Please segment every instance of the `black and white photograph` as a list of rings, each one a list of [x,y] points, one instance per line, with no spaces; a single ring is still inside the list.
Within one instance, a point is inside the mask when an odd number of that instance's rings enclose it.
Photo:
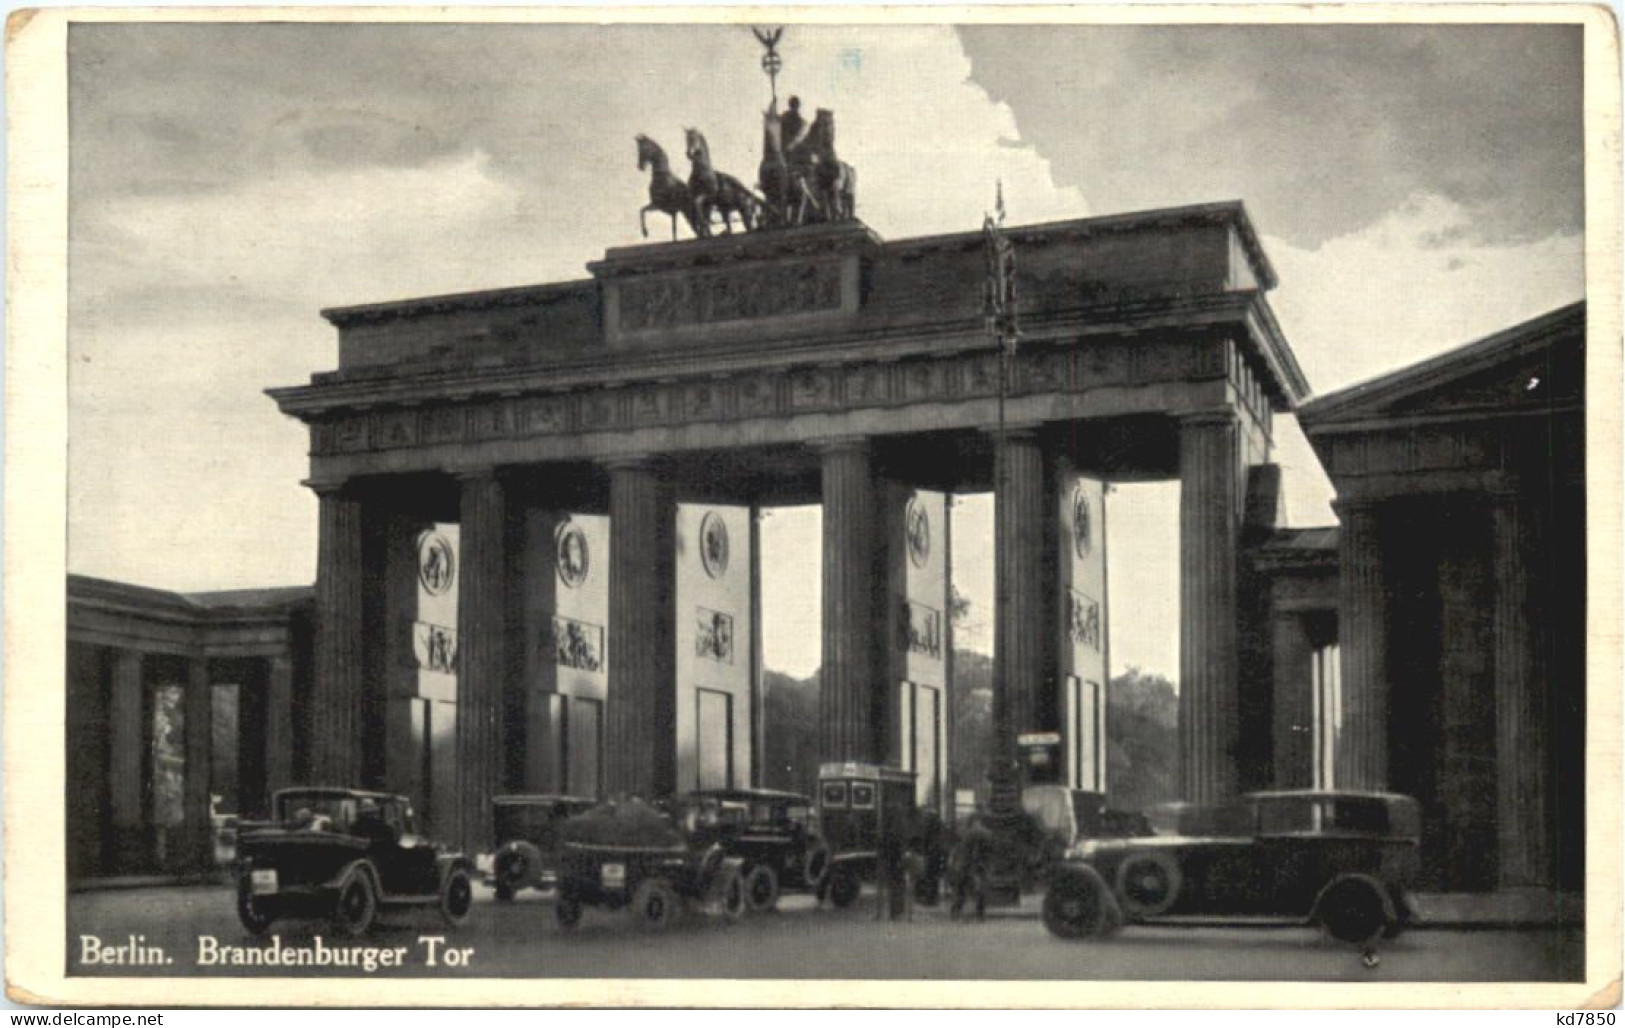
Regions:
[[[8,21],[12,216],[7,411],[7,987],[17,1003],[685,1005],[1145,1005],[1148,987],[1172,1005],[1615,1005],[1620,1001],[1618,27],[1603,9],[1560,4],[1524,9],[1013,8],[44,10]]]

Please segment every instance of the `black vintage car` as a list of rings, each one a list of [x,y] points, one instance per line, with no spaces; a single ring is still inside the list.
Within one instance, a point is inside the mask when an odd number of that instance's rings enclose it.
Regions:
[[[921,871],[915,882],[915,897],[934,901],[940,890],[940,874],[947,857],[946,829],[938,815],[918,808],[914,773],[868,763],[846,762],[822,764],[819,773],[819,823],[832,853],[829,872],[819,893],[839,909],[849,906],[858,898],[864,880],[878,881],[888,875],[898,877],[909,858],[918,859]],[[887,891],[893,915],[900,912],[902,880],[893,880]]]
[[[767,789],[728,789],[695,791],[673,800],[672,808],[683,830],[701,844],[718,843],[731,855],[742,859],[747,903],[753,911],[772,910],[783,890],[814,892],[822,885],[830,867],[830,849],[819,832],[811,798],[801,794]]]
[[[243,823],[238,826],[236,903],[240,921],[251,934],[264,934],[276,920],[288,918],[327,918],[344,934],[362,935],[371,928],[380,907],[434,906],[448,926],[465,922],[473,901],[470,861],[462,854],[418,837],[410,804],[403,796],[339,788],[295,788],[279,791],[273,799],[273,821]]]
[[[523,889],[551,890],[556,884],[559,841],[558,830],[563,821],[592,808],[598,801],[591,798],[562,795],[502,795],[493,798],[493,828],[497,847],[494,853],[481,855],[476,862],[498,901],[507,902]]]
[[[731,922],[741,917],[746,905],[741,858],[730,856],[721,842],[684,833],[667,812],[635,798],[608,801],[564,822],[559,828],[560,854],[555,915],[560,927],[572,928],[579,922],[585,906],[629,910],[644,928],[658,930],[668,927],[686,910],[699,910],[719,915]]]
[[[1420,827],[1417,803],[1409,797],[1379,793],[1320,791],[1256,792],[1222,804],[1179,809],[1176,835],[1084,841],[1054,874],[1043,902],[1043,919],[1050,932],[1065,939],[1107,934],[1121,924],[1190,915],[1273,916],[1319,924],[1335,939],[1368,948],[1379,936],[1396,934],[1412,916],[1407,891],[1417,874]]]

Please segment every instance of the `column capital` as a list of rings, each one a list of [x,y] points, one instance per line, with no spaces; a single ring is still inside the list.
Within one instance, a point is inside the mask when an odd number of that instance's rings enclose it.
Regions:
[[[657,455],[649,452],[640,452],[605,458],[599,461],[599,465],[609,472],[651,470],[655,467],[657,460]]]
[[[984,426],[978,430],[990,437],[996,442],[1001,439],[1020,440],[1025,441],[1035,439],[1044,426],[1044,422],[1034,421],[1007,422],[1003,427],[995,426],[990,427]]]
[[[871,437],[863,435],[848,435],[817,438],[809,440],[807,445],[816,452],[821,454],[847,452],[866,449],[871,445]]]
[[[1180,415],[1178,419],[1181,427],[1228,426],[1239,426],[1241,418],[1239,413],[1234,407],[1226,407],[1197,411]]]
[[[348,478],[331,479],[314,477],[302,480],[300,483],[321,497],[335,496],[345,489],[349,482]]]
[[[1372,494],[1348,494],[1335,497],[1330,504],[1333,512],[1341,518],[1350,515],[1370,515],[1375,513],[1377,508],[1386,497]]]

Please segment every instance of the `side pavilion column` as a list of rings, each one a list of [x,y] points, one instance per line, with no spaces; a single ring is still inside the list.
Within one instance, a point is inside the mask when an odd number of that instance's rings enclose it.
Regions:
[[[363,503],[334,485],[314,485],[319,498],[318,560],[316,588],[315,665],[311,686],[308,722],[311,783],[353,788],[361,784],[362,761],[363,645]]]
[[[455,816],[460,844],[467,853],[480,852],[492,844],[491,797],[501,787],[505,757],[503,724],[507,666],[506,576],[509,572],[508,517],[504,486],[492,468],[460,473],[460,570],[457,577],[457,656],[456,779]]]
[[[844,438],[816,444],[822,458],[822,659],[820,677],[819,758],[828,761],[884,761],[886,749],[881,720],[889,683],[885,680],[880,654],[884,652],[882,596],[885,588],[879,506],[870,445],[865,438]]]
[[[1182,793],[1186,801],[1207,802],[1235,794],[1238,785],[1239,695],[1237,560],[1241,528],[1243,471],[1238,419],[1233,411],[1217,411],[1183,418],[1180,425],[1180,662],[1179,723]]]
[[[1054,567],[1047,516],[1052,507],[1044,453],[1034,426],[1015,426],[995,435],[995,557],[996,571],[993,694],[996,755],[1005,759],[1016,757],[1016,737],[1022,733],[1054,728],[1054,724],[1041,723],[1055,708],[1053,693],[1058,629],[1050,607]]]
[[[1387,740],[1389,712],[1387,597],[1382,570],[1379,509],[1374,500],[1338,500],[1336,507],[1341,523],[1339,539],[1339,644],[1341,656],[1342,722],[1335,745],[1335,785],[1339,788],[1386,789],[1389,769]]]
[[[1538,505],[1511,490],[1492,496],[1496,596],[1494,613],[1495,647],[1495,712],[1498,766],[1499,877],[1502,887],[1548,886],[1554,883],[1551,808],[1548,800],[1550,744],[1547,713],[1548,674],[1540,623],[1536,574],[1530,558],[1548,552]]]
[[[610,463],[610,517],[608,671],[604,745],[604,778],[606,794],[629,793],[648,799],[669,794],[675,787],[675,621],[674,496],[652,461],[642,458]]]

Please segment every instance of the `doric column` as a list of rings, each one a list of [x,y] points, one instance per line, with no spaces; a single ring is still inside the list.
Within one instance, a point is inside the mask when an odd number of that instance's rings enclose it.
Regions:
[[[820,759],[882,761],[886,751],[880,712],[886,696],[886,683],[879,677],[884,608],[879,603],[884,588],[877,492],[869,443],[860,437],[828,441],[819,446],[822,462],[822,658],[820,677]]]
[[[1056,706],[1046,690],[1053,690],[1056,649],[1059,644],[1056,628],[1049,614],[1053,567],[1046,530],[1049,494],[1044,455],[1034,427],[1011,427],[995,439],[995,557],[996,571],[993,693],[996,752],[1005,759],[1016,755],[1016,735],[1055,727],[1043,722]]]
[[[363,635],[363,503],[333,488],[319,488],[318,561],[316,591],[315,664],[309,703],[309,746],[312,783],[339,786],[359,786],[362,769]]]
[[[143,655],[137,651],[120,649],[114,652],[109,703],[109,795],[113,833],[105,854],[108,867],[138,867],[144,855],[142,835],[143,819],[143,767],[148,736],[143,673]]]
[[[210,806],[210,784],[212,757],[212,684],[206,657],[193,657],[187,661],[187,677],[183,699],[183,727],[184,774],[183,797],[187,860],[197,866],[206,867],[212,862]]]
[[[618,462],[610,466],[610,583],[608,641],[608,681],[605,723],[604,781],[607,794],[628,793],[650,798],[669,794],[675,787],[675,743],[674,504],[671,490],[648,460]]]
[[[1313,652],[1303,618],[1293,614],[1281,614],[1274,619],[1273,644],[1273,742],[1274,766],[1271,787],[1279,789],[1308,788],[1313,785],[1314,735],[1312,691],[1314,687],[1312,670]]]
[[[265,775],[267,798],[279,790],[293,784],[292,756],[293,742],[293,668],[291,655],[277,654],[267,659],[265,710],[266,721],[264,738],[265,756]]]
[[[1372,502],[1339,501],[1336,506],[1341,520],[1339,555],[1340,593],[1339,639],[1342,667],[1343,717],[1336,745],[1335,778],[1338,788],[1386,789],[1388,773],[1387,744],[1389,709],[1387,599],[1383,575],[1378,507]]]
[[[1182,791],[1186,801],[1205,802],[1234,794],[1238,783],[1239,700],[1237,561],[1241,515],[1242,470],[1238,420],[1233,412],[1226,411],[1183,418],[1180,436],[1181,675],[1179,697]]]
[[[466,853],[480,852],[491,845],[491,796],[499,789],[504,767],[504,695],[506,675],[507,511],[503,485],[491,468],[460,474],[460,572],[457,577],[457,637],[456,796],[453,801],[459,840]]]
[[[1494,496],[1493,521],[1495,565],[1495,699],[1498,776],[1497,799],[1500,883],[1504,886],[1544,886],[1553,884],[1552,826],[1550,822],[1546,655],[1536,623],[1538,616],[1533,560],[1546,551],[1538,507],[1520,495],[1508,491]]]

